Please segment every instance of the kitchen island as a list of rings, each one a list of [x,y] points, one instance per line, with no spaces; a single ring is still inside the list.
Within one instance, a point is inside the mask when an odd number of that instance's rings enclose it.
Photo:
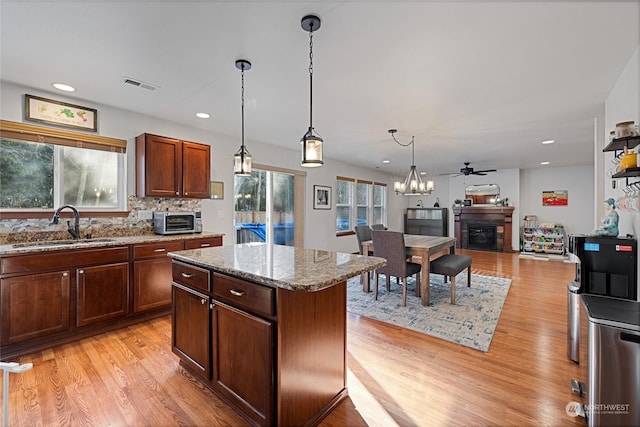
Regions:
[[[347,396],[346,375],[346,280],[385,265],[386,261],[381,258],[257,243],[250,243],[211,248],[172,252],[173,270],[172,351],[180,357],[182,365],[253,424],[263,426],[316,425]]]

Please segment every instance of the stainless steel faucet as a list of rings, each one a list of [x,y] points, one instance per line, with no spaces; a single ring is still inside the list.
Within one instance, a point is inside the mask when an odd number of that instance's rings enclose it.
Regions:
[[[67,222],[67,230],[72,236],[76,240],[80,240],[79,219],[79,212],[74,206],[70,205],[63,205],[56,210],[51,221],[51,224],[59,224],[59,217],[60,213],[63,209],[68,208],[72,210],[74,215],[74,225],[72,229],[69,219]]]

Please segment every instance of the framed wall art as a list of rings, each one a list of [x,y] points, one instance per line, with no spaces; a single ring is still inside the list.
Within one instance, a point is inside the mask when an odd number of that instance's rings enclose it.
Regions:
[[[322,209],[331,210],[331,192],[332,188],[327,186],[314,185],[314,196],[313,209]]]
[[[57,101],[36,96],[25,94],[25,120],[55,125],[64,127],[97,132],[97,110],[90,108],[64,102]]]
[[[210,198],[213,199],[223,199],[224,197],[224,182],[220,181],[211,181],[211,194]]]
[[[551,191],[542,191],[542,206],[568,206],[568,190],[555,190]]]

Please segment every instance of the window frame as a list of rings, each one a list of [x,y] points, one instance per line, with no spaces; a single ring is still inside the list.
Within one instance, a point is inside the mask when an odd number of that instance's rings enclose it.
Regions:
[[[105,151],[116,152],[123,154],[122,167],[122,174],[119,174],[118,181],[123,187],[123,204],[126,204],[127,197],[126,180],[126,149],[127,141],[119,139],[100,136],[21,123],[0,120],[0,136],[12,139],[30,142],[35,142]],[[0,209],[0,219],[27,219],[50,218],[55,209]],[[119,208],[87,210],[83,209],[82,216],[93,217],[127,217],[130,211]]]
[[[337,176],[336,179],[336,188],[338,181],[346,181],[351,183],[350,192],[350,204],[339,204],[336,189],[336,211],[335,226],[336,236],[343,236],[355,234],[354,226],[358,224],[358,208],[365,207],[365,205],[359,205],[357,198],[357,188],[358,184],[365,184],[367,187],[367,205],[366,203],[367,213],[366,225],[373,225],[374,217],[374,209],[378,207],[382,208],[382,222],[386,227],[387,219],[387,197],[386,192],[387,184],[368,180]],[[337,217],[338,207],[346,207],[350,209],[349,221],[351,226],[349,230],[338,230],[337,225]],[[374,187],[383,187],[381,205],[379,206],[374,204]]]

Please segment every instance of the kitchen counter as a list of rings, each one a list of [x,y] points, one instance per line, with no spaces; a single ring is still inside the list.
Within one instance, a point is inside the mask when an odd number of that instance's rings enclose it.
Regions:
[[[247,243],[234,245],[170,252],[173,264],[172,352],[180,357],[180,364],[191,372],[200,382],[222,398],[253,425],[260,426],[316,425],[348,396],[346,384],[347,370],[347,279],[386,265],[383,258],[259,243]]]
[[[207,232],[198,233],[171,235],[154,235],[156,234],[122,237],[112,237],[89,239],[42,241],[0,245],[0,256],[34,253],[38,253],[52,251],[107,247],[157,242],[158,243],[182,240],[208,238],[225,236],[223,233]]]
[[[317,291],[345,281],[351,278],[383,266],[387,263],[383,258],[371,257],[313,249],[255,243],[250,243],[168,253],[175,260],[185,262],[268,286],[297,291]]]

